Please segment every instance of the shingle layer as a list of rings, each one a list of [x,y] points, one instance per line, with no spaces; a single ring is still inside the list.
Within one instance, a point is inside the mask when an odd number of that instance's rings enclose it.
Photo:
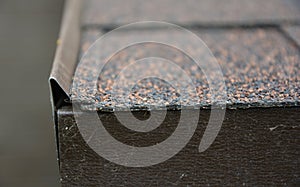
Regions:
[[[86,25],[94,24],[99,25],[121,25],[139,21],[165,21],[183,25],[194,24],[222,25],[235,24],[239,24],[246,25],[250,24],[277,23],[283,21],[299,21],[300,17],[299,2],[296,0],[270,0],[266,1],[258,0],[225,0],[221,1],[217,0],[187,0],[183,1],[179,0],[153,0],[149,1],[131,0],[126,0],[126,3],[122,0],[86,0],[84,13],[83,16],[83,24]]]
[[[212,103],[211,94],[204,74],[194,61],[185,54],[169,46],[149,43],[141,45],[134,45],[123,50],[112,57],[104,67],[102,72],[98,78],[93,73],[98,67],[93,63],[105,49],[91,48],[84,60],[89,62],[89,66],[79,71],[76,81],[78,86],[89,85],[90,80],[98,79],[96,94],[85,90],[73,93],[73,98],[79,98],[83,101],[95,101],[97,110],[112,110],[117,106],[125,105],[133,109],[140,109],[164,106],[164,105],[177,108],[183,106],[193,106],[207,107]],[[296,45],[287,38],[281,31],[276,28],[233,28],[231,29],[193,29],[191,31],[199,36],[206,44],[217,60],[222,70],[226,86],[227,96],[227,107],[234,107],[281,106],[295,106],[299,105],[300,95],[300,52]],[[135,62],[140,59],[153,56],[164,58],[176,63],[192,80],[197,92],[194,95],[189,87],[184,91],[176,89],[181,85],[171,85],[165,81],[154,78],[143,79],[139,82],[130,90],[125,86],[113,91],[113,84],[120,72],[130,64]],[[114,35],[115,41],[113,46],[117,46],[119,41],[130,40],[134,35],[147,36],[152,34],[170,38],[170,40],[178,40],[179,35],[173,35],[162,28],[150,30],[132,30],[124,32],[120,32]],[[160,72],[165,72],[167,76],[176,77],[180,80],[181,74],[175,70],[163,65],[155,66],[150,67],[139,64],[131,65],[128,71],[129,75],[133,75],[137,72],[147,72],[154,76]],[[82,53],[86,52],[88,48],[99,36],[100,30],[92,29],[84,32],[82,43]],[[193,53],[201,53],[201,50],[194,48],[187,43],[188,52]],[[116,97],[124,98],[124,100],[116,102]],[[122,76],[118,81],[125,81],[126,77]]]

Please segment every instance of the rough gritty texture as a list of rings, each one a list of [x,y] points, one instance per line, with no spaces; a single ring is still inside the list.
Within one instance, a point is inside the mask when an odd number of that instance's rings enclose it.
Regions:
[[[283,21],[299,21],[300,15],[299,2],[296,0],[270,0],[266,1],[262,0],[225,0],[221,1],[217,0],[187,0],[183,1],[179,0],[154,0],[150,1],[130,0],[126,0],[125,4],[123,0],[90,0],[86,1],[83,17],[83,24],[112,25],[121,25],[139,21],[146,21],[150,20],[165,21],[184,25],[189,24],[207,24],[211,25],[244,24],[277,23]]]
[[[299,49],[292,43],[276,28],[236,28],[232,29],[203,29],[191,30],[195,33],[205,42],[213,53],[220,65],[224,76],[227,93],[227,106],[233,108],[240,107],[244,108],[262,106],[262,107],[279,106],[298,106],[300,98],[300,56]],[[126,105],[132,108],[146,108],[152,106],[198,106],[202,107],[211,105],[211,96],[205,76],[192,60],[178,50],[162,45],[147,43],[149,44],[131,46],[112,57],[105,66],[101,74],[98,78],[98,87],[96,95],[83,89],[78,92],[73,92],[73,98],[79,98],[85,102],[92,100],[96,102],[96,108],[99,110],[111,110],[118,105]],[[139,59],[152,56],[165,58],[174,62],[184,70],[192,80],[198,93],[192,94],[189,87],[183,92],[187,93],[188,97],[182,97],[183,93],[176,89],[177,85],[172,85],[154,78],[142,80],[135,85],[128,95],[128,87],[121,87],[114,93],[112,86],[117,75],[129,64]],[[76,86],[89,85],[90,80],[97,78],[90,72],[94,72],[96,68],[93,62],[99,57],[104,49],[99,49],[95,48],[85,60],[90,62],[91,65],[79,71],[79,75]],[[163,37],[169,37],[171,41],[180,38],[180,35],[173,35],[163,29],[152,30],[137,30],[121,32],[114,36],[115,40],[114,45],[118,46],[118,41],[122,40],[126,40],[137,35],[149,35],[153,33]],[[154,75],[160,71],[164,71],[174,77],[181,77],[172,70],[163,67],[148,67],[135,65],[131,68],[132,73],[137,72],[147,71]],[[81,53],[83,53],[88,47],[99,35],[100,31],[91,29],[84,32]],[[202,51],[186,44],[190,53],[201,53]],[[124,97],[126,101],[120,102],[115,102],[113,94]]]
[[[60,169],[62,186],[209,186],[299,186],[300,172],[299,168],[300,160],[299,148],[300,144],[299,133],[300,129],[299,108],[274,108],[238,110],[228,110],[221,130],[212,146],[205,152],[199,153],[197,149],[209,116],[209,110],[201,111],[197,130],[188,145],[174,157],[160,164],[144,168],[134,168],[119,166],[104,159],[91,150],[82,137],[76,125],[71,108],[59,109],[58,115],[60,160]],[[147,133],[130,132],[119,123],[112,113],[98,114],[107,130],[120,141],[133,145],[144,145],[154,144],[169,136],[169,135],[179,118],[179,111],[170,111],[159,132],[152,136]],[[144,116],[143,111],[135,116]]]

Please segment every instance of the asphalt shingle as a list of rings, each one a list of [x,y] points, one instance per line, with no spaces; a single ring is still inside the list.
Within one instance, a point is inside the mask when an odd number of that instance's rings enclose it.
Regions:
[[[78,92],[73,93],[73,98],[80,97],[85,103],[89,100],[94,100],[98,110],[112,110],[117,106],[126,105],[133,109],[137,108],[158,107],[166,105],[171,107],[186,106],[198,106],[202,107],[209,106],[212,102],[208,84],[204,75],[199,67],[196,66],[194,61],[181,52],[167,46],[148,43],[144,45],[134,45],[118,53],[111,58],[105,66],[100,76],[93,74],[98,68],[95,63],[105,49],[98,50],[96,45],[90,51],[84,61],[88,61],[89,65],[79,71],[76,80],[78,86],[83,85],[88,85],[93,79],[98,79],[98,87],[95,95],[84,89]],[[233,29],[199,29],[191,30],[205,42],[216,58],[221,68],[225,80],[227,95],[227,106],[231,108],[242,107],[242,108],[262,106],[262,107],[279,106],[299,106],[300,92],[299,88],[300,84],[300,56],[299,49],[292,43],[276,28],[235,28]],[[128,65],[140,59],[153,56],[164,58],[174,62],[184,70],[192,80],[198,93],[193,95],[189,89],[186,90],[188,98],[181,97],[182,92],[176,89],[181,85],[172,85],[157,79],[145,79],[136,84],[130,92],[126,86],[118,88],[117,92],[113,92],[112,86],[118,74]],[[165,38],[168,37],[172,40],[176,40],[182,36],[173,34],[163,29],[155,30],[135,30],[128,32],[121,32],[114,36],[114,46],[118,46],[118,42],[128,40],[132,37],[141,36],[158,35]],[[152,67],[148,67],[141,65],[131,66],[130,75],[133,76],[135,72],[145,72],[154,75],[162,71],[179,79],[181,75],[174,69],[170,70],[168,66]],[[82,43],[82,52],[88,49],[88,46],[95,41],[100,32],[99,30],[92,29],[85,32]],[[201,53],[201,49],[196,49],[187,44],[190,53]],[[122,102],[114,102],[115,97],[123,97],[126,99]],[[111,49],[112,45],[107,47]]]

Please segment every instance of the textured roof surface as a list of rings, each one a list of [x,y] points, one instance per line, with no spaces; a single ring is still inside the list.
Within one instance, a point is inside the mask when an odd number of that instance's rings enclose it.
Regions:
[[[131,0],[126,0],[126,4],[123,0],[86,0],[83,21],[84,24],[110,25],[121,25],[139,21],[151,20],[164,21],[185,25],[194,24],[210,24],[208,25],[220,24],[224,25],[231,24],[247,24],[276,23],[282,21],[299,21],[300,19],[299,0],[270,0],[266,1],[262,0],[208,0],[187,0],[183,1],[179,0],[153,0],[149,1]]]
[[[134,0],[123,1],[119,0],[86,0],[84,4],[82,19],[82,31],[81,46],[78,57],[78,62],[94,41],[116,26],[138,21],[155,20],[170,22],[184,26],[201,38],[212,52],[221,68],[224,77],[227,107],[234,108],[286,106],[299,106],[300,94],[300,60],[299,37],[300,3],[296,0],[272,0],[268,1],[254,0],[250,1],[242,0],[227,0],[223,1],[211,0],[198,1],[194,0],[181,1],[165,0],[144,1]],[[204,48],[200,48],[185,40],[181,33],[173,34],[165,27],[153,28],[146,27],[144,28],[133,28],[115,33],[112,41],[109,45],[92,47],[82,61],[87,64],[78,71],[74,79],[75,83],[72,92],[72,98],[87,104],[84,108],[105,111],[110,111],[125,106],[131,109],[146,109],[159,108],[166,105],[171,108],[190,107],[209,107],[214,102],[210,87],[204,73],[187,54],[169,46],[150,43],[129,46],[111,57],[107,62],[99,76],[99,66],[96,62],[110,49],[123,47],[124,42],[129,41],[133,38],[141,38],[153,35],[165,40],[177,41],[185,46],[190,54],[201,54],[207,52]],[[152,65],[134,62],[147,57],[159,57],[174,62],[177,66],[172,67],[166,66],[164,60],[158,61]],[[126,80],[142,73],[153,76],[141,80],[131,87],[126,86]],[[182,89],[176,89],[185,85],[182,72],[178,71],[178,66],[191,79],[193,87],[186,86]],[[178,79],[174,86],[169,82],[154,77],[161,74]],[[93,80],[97,80],[97,86],[93,87]],[[125,69],[127,74],[120,75]],[[206,61],[209,67],[211,59]],[[118,83],[118,87],[114,87],[114,83]],[[223,85],[218,85],[221,91]],[[90,103],[95,103],[91,108]]]
[[[90,80],[98,78],[98,87],[95,94],[82,89],[79,93],[73,93],[73,99],[78,97],[83,101],[88,101],[92,100],[96,101],[96,106],[98,110],[113,110],[115,106],[126,105],[133,109],[142,109],[151,106],[157,107],[165,105],[172,107],[185,106],[198,106],[203,107],[211,105],[211,96],[207,82],[204,75],[191,59],[186,56],[181,52],[163,45],[150,44],[132,46],[115,55],[108,61],[99,77],[95,77],[92,73],[97,67],[94,66],[93,60],[97,59],[104,49],[93,50],[88,58],[84,59],[91,62],[90,65],[79,72],[78,82],[77,86],[84,85],[89,85]],[[295,106],[299,105],[300,97],[300,54],[299,48],[284,35],[281,31],[276,28],[232,28],[228,29],[193,29],[191,31],[198,35],[207,45],[213,53],[221,67],[225,79],[227,94],[227,106],[231,107],[284,106]],[[188,74],[196,87],[197,93],[195,96],[188,87],[185,91],[189,97],[180,97],[185,94],[176,89],[177,84],[172,86],[166,82],[153,78],[145,79],[137,83],[129,93],[126,86],[117,88],[117,93],[113,92],[112,86],[117,75],[129,64],[135,61],[150,56],[155,56],[162,57],[175,62],[179,66]],[[114,36],[115,40],[114,45],[118,45],[118,41],[125,40],[137,34],[140,36],[149,34],[155,32],[162,37],[170,37],[171,40],[181,36],[169,34],[164,28],[153,30],[136,30],[121,32]],[[135,65],[130,67],[131,73],[145,71],[155,75],[156,72],[174,72],[171,76],[179,77],[182,76],[164,66],[156,67],[149,67],[141,65]],[[87,29],[83,34],[81,53],[86,51],[91,44],[97,37],[101,36],[101,30],[93,29]],[[115,102],[111,95],[116,94],[127,98],[121,102]],[[192,47],[189,47],[191,53],[200,53],[202,52]]]

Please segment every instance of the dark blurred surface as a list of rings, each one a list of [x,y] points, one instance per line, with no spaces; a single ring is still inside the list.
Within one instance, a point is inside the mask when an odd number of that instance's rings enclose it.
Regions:
[[[47,81],[55,50],[61,19],[63,4],[63,0],[0,0],[0,83],[1,87],[0,98],[1,103],[0,112],[0,186],[59,186],[59,178],[55,147],[55,140],[51,115],[51,109],[49,101],[49,91]]]

